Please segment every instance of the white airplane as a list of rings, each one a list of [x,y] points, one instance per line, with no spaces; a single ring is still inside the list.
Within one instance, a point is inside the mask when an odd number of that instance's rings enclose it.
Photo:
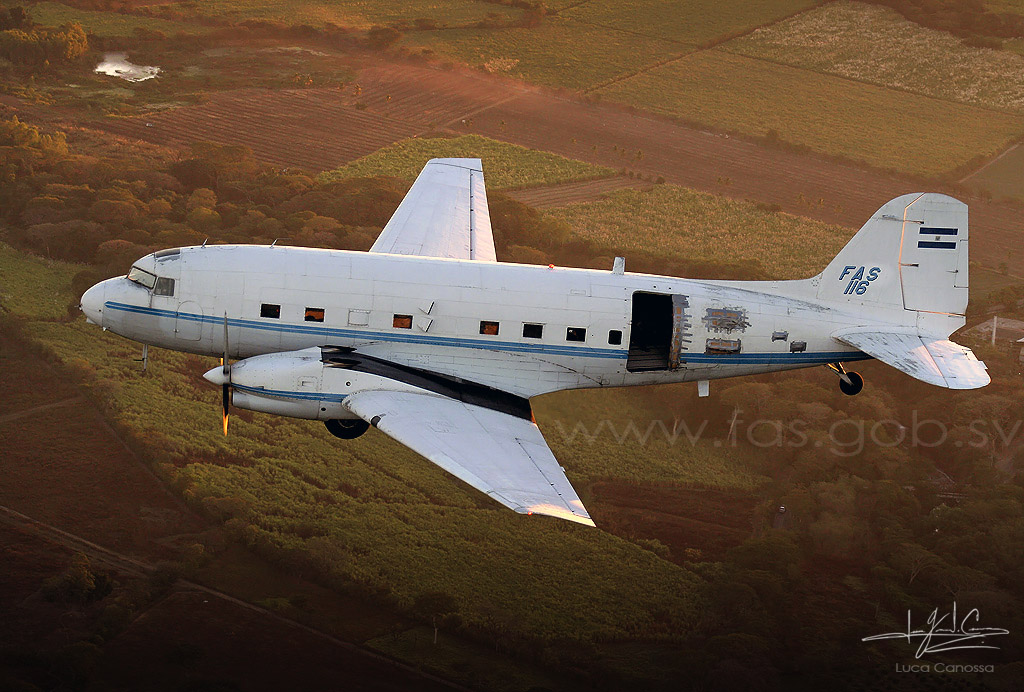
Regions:
[[[818,277],[786,281],[707,281],[627,273],[619,257],[610,272],[496,262],[481,164],[479,159],[430,160],[368,253],[278,246],[224,245],[166,249],[139,259],[126,276],[103,281],[85,292],[80,305],[90,322],[142,344],[224,358],[205,378],[222,386],[225,435],[229,406],[323,422],[340,439],[356,438],[372,425],[510,509],[594,524],[533,420],[529,398],[558,390],[696,381],[703,397],[710,380],[825,364],[837,373],[843,393],[859,393],[864,380],[842,364],[874,357],[924,382],[954,389],[980,388],[990,381],[982,361],[947,337],[964,324],[968,295],[968,221],[966,204],[941,194],[908,194],[884,204]]]

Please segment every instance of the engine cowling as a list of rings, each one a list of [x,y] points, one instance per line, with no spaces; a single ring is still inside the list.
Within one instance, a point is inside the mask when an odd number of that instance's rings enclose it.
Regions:
[[[342,405],[346,397],[361,391],[383,389],[413,391],[424,391],[420,388],[374,373],[349,368],[344,357],[339,358],[334,350],[315,347],[297,351],[273,353],[255,356],[231,363],[229,376],[219,366],[205,373],[204,378],[220,386],[229,381],[232,391],[232,404],[238,408],[290,417],[315,420],[353,420],[359,418]]]

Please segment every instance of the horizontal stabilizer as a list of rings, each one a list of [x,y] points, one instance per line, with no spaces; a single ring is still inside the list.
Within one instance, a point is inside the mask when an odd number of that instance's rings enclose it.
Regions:
[[[894,327],[875,326],[850,328],[837,331],[832,335],[837,341],[852,346],[881,361],[927,383],[952,389],[975,389],[989,384],[990,380],[985,364],[977,358],[970,349],[941,337],[917,333],[909,329],[904,330]]]

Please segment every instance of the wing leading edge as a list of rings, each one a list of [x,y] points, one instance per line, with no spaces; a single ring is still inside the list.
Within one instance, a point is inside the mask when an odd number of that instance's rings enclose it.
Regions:
[[[481,159],[431,159],[425,166],[372,247],[370,252],[488,261],[496,261]]]
[[[530,421],[497,411],[428,393],[373,390],[349,395],[344,401],[344,406],[388,435],[502,504],[520,513],[547,515],[591,526],[595,525],[583,504],[548,447],[538,427]]]
[[[888,330],[877,327],[858,327],[837,331],[832,337],[841,342],[854,347],[883,362],[927,383],[952,389],[975,389],[989,384],[990,380],[985,364],[968,348],[941,337],[921,334],[911,331]]]

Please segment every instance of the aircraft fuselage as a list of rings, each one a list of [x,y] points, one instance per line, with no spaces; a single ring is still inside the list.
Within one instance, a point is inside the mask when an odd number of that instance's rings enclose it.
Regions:
[[[888,315],[878,310],[870,321],[843,308],[806,299],[808,281],[748,282],[713,282],[627,273],[290,247],[246,246],[207,246],[165,251],[144,257],[133,267],[134,281],[125,276],[100,283],[83,296],[82,306],[90,320],[124,337],[158,347],[213,356],[223,355],[226,319],[230,357],[237,358],[323,346],[346,347],[382,360],[464,379],[526,398],[556,390],[716,379],[867,358],[861,351],[837,343],[829,333],[850,323],[884,322]]]

